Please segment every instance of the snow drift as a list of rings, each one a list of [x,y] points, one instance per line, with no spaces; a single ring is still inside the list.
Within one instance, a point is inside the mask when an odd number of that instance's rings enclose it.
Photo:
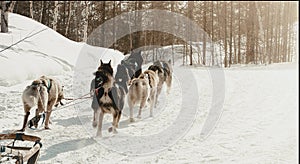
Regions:
[[[17,14],[9,13],[9,33],[0,33],[0,86],[10,86],[22,82],[22,81],[36,78],[42,75],[56,75],[63,74],[68,71],[71,71],[76,64],[79,54],[86,55],[81,51],[84,46],[84,51],[89,53],[88,56],[93,56],[99,60],[99,56],[105,52],[106,57],[117,56],[112,64],[116,64],[124,57],[120,52],[109,49],[97,47],[89,46],[84,43],[77,43],[66,38],[44,25],[29,18]]]

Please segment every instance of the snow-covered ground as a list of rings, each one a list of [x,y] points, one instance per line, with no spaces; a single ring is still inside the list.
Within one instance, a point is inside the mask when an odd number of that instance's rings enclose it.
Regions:
[[[182,67],[180,62],[175,62],[173,83],[171,93],[167,96],[164,89],[159,99],[158,107],[154,109],[154,118],[149,118],[149,111],[147,107],[142,113],[142,119],[130,124],[128,120],[128,106],[124,107],[124,114],[121,118],[118,134],[112,135],[106,131],[113,118],[109,115],[104,116],[103,138],[96,138],[96,129],[92,129],[92,109],[90,108],[91,100],[87,99],[78,104],[54,109],[51,118],[50,130],[36,130],[26,129],[26,134],[36,135],[42,138],[43,145],[38,163],[298,163],[298,142],[299,122],[298,63],[286,63],[263,66],[256,66],[234,67],[223,70],[216,68],[211,69],[200,67]],[[42,74],[53,76],[64,84],[66,97],[77,97],[88,92],[90,78],[92,77],[92,71],[96,68],[100,57],[105,60],[112,59],[115,67],[122,58],[121,53],[116,51],[88,46],[81,43],[76,43],[68,40],[48,29],[43,37],[33,44],[25,43],[19,44],[12,50],[1,52],[0,61],[0,133],[4,133],[21,128],[24,113],[21,98],[22,92],[26,86],[30,84],[32,79],[36,78]],[[14,29],[18,29],[20,34],[28,24],[34,24],[40,28],[43,26],[31,20],[14,14],[10,14],[10,34],[0,34],[0,51],[10,44],[11,39],[18,35]],[[208,136],[200,135],[210,114],[217,115],[214,126]],[[213,71],[220,71],[225,80],[216,82],[223,84],[224,88],[219,91],[213,90],[216,86]],[[43,67],[42,72],[35,69],[25,70],[28,66],[23,62],[35,63],[37,68]],[[223,106],[221,112],[212,113],[217,102]],[[45,37],[51,37],[57,41],[49,42]],[[224,98],[224,101],[215,101],[214,97]],[[81,56],[86,56],[85,60],[76,60]],[[19,57],[25,55],[27,57],[19,61]],[[42,59],[36,55],[44,53]],[[19,68],[23,71],[19,76]],[[53,73],[52,68],[58,70]],[[27,29],[35,29],[31,27]]]

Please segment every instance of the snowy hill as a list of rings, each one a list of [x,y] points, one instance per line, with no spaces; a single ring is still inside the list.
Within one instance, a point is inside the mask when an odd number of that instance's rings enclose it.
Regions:
[[[188,66],[182,67],[179,59],[174,66],[173,82],[170,95],[166,95],[164,87],[157,106],[154,110],[154,117],[150,119],[148,107],[142,113],[142,119],[130,124],[128,120],[129,110],[127,104],[125,105],[118,130],[119,134],[111,134],[106,130],[111,124],[112,119],[111,115],[105,115],[103,125],[103,138],[95,138],[96,130],[92,126],[93,112],[90,106],[92,101],[88,99],[53,109],[50,126],[51,130],[43,130],[42,125],[36,130],[26,129],[26,134],[36,135],[42,138],[42,146],[39,162],[47,164],[54,163],[250,163],[298,163],[299,104],[298,98],[298,65],[294,63],[287,63],[268,65],[236,67],[225,69]],[[52,75],[64,84],[65,93],[67,97],[78,97],[88,92],[89,81],[92,76],[91,72],[96,68],[99,58],[106,60],[112,59],[114,67],[123,57],[120,52],[73,42],[48,29],[35,36],[2,52],[0,56],[0,133],[5,133],[21,128],[24,114],[21,99],[22,92],[26,85],[30,84],[30,80],[37,77],[41,74]],[[0,34],[0,51],[6,47],[29,35],[46,27],[30,19],[10,13],[9,34]],[[80,73],[84,72],[85,83],[79,83],[74,74]],[[209,134],[204,132],[207,123],[211,123]],[[214,110],[217,105],[222,107],[220,113]],[[76,61],[80,57],[86,56],[85,60]],[[219,73],[223,79],[214,73]],[[29,118],[33,117],[32,113]]]
[[[117,64],[119,60],[123,58],[122,54],[120,52],[102,48],[89,46],[83,43],[77,43],[66,38],[49,28],[29,18],[17,14],[9,13],[9,33],[0,33],[0,86],[10,86],[27,80],[36,78],[42,75],[58,75],[72,70],[77,61],[78,55],[84,53],[81,49],[87,50],[89,54],[98,58],[105,53],[106,57],[114,56],[118,56],[113,63]],[[95,64],[91,66],[95,66]]]

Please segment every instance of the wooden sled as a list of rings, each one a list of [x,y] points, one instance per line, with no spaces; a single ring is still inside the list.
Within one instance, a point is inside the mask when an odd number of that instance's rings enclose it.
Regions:
[[[15,164],[21,164],[25,163],[30,164],[36,164],[40,154],[40,147],[41,149],[42,145],[40,142],[41,138],[35,136],[27,135],[23,133],[11,133],[9,134],[0,134],[0,141],[4,140],[11,141],[6,145],[2,145],[2,141],[1,144],[0,150],[1,154],[0,163],[10,163],[15,162]],[[29,147],[27,146],[16,146],[17,142],[23,142],[21,141],[26,141],[27,145],[28,144],[34,145]],[[32,143],[29,142],[34,142]]]

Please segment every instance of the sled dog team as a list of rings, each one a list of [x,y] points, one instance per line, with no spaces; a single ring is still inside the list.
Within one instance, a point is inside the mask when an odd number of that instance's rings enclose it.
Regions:
[[[95,78],[91,82],[92,109],[94,110],[93,119],[93,127],[97,127],[97,136],[102,137],[102,125],[104,114],[112,114],[113,118],[112,126],[107,130],[110,132],[116,133],[125,103],[125,97],[127,94],[127,100],[130,112],[130,122],[134,122],[133,110],[134,106],[139,105],[139,109],[137,117],[141,119],[141,112],[148,101],[150,105],[150,117],[153,117],[153,108],[156,107],[158,98],[162,90],[163,84],[166,83],[168,94],[170,91],[172,80],[172,72],[173,72],[170,61],[156,61],[146,70],[142,72],[142,68],[143,59],[140,51],[133,51],[130,56],[122,60],[118,66],[114,77],[113,75],[114,71],[111,65],[111,61],[104,63],[100,58],[100,65],[94,74]],[[45,129],[49,129],[49,122],[53,106],[57,106],[64,99],[63,88],[56,80],[45,76],[43,76],[38,79],[33,81],[31,85],[27,86],[22,95],[25,114],[22,129],[19,131],[24,131],[27,125],[36,127],[37,128],[40,117],[40,113],[45,112]],[[31,107],[38,105],[35,113],[36,117],[27,123]]]

